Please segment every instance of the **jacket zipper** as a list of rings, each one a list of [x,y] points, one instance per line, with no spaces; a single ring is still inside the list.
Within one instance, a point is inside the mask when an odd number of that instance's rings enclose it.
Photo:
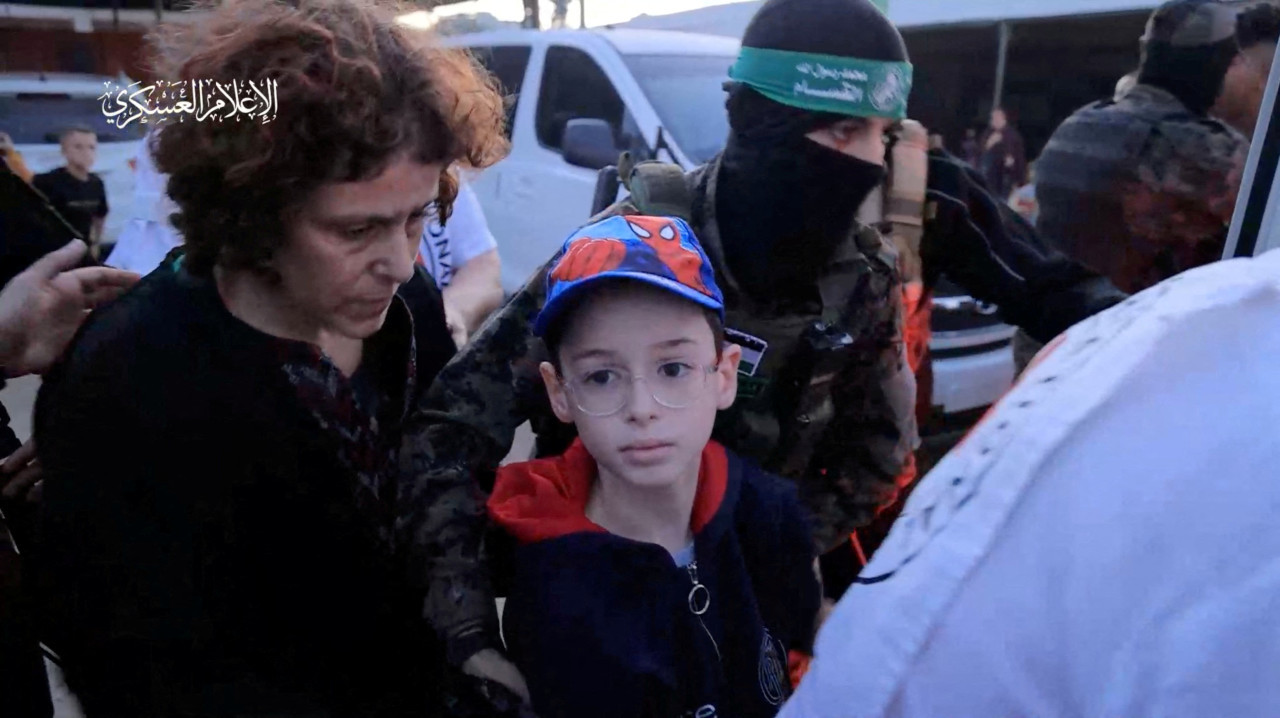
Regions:
[[[691,612],[696,616],[699,623],[710,640],[717,655],[718,660],[723,660],[717,643],[701,617],[709,608],[711,598],[709,589],[699,581],[697,574],[697,563],[694,559],[686,568],[692,582],[692,587],[688,595],[688,605]]]

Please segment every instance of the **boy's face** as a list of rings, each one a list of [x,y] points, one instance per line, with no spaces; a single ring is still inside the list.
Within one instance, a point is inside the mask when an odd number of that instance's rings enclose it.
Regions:
[[[656,488],[684,481],[697,474],[701,453],[710,438],[717,410],[730,407],[736,393],[740,348],[730,344],[723,350],[718,363],[714,336],[701,307],[662,290],[626,286],[599,292],[580,304],[570,319],[559,350],[563,382],[550,363],[542,363],[541,370],[554,411],[562,421],[575,423],[582,441],[599,466],[601,477]],[[593,416],[607,410],[610,403],[600,397],[625,396],[622,407],[608,416]],[[662,402],[683,406],[673,409],[654,398],[655,390]],[[636,382],[627,381],[628,377],[644,377]],[[615,393],[603,388],[612,383]]]
[[[61,148],[68,165],[84,170],[91,170],[96,160],[97,142],[95,134],[80,132],[71,132],[62,139]]]

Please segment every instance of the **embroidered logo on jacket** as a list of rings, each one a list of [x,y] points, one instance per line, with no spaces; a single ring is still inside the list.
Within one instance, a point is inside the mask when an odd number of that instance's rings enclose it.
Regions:
[[[758,665],[758,677],[762,695],[769,704],[776,706],[781,704],[788,694],[788,674],[780,644],[766,630],[762,641]]]

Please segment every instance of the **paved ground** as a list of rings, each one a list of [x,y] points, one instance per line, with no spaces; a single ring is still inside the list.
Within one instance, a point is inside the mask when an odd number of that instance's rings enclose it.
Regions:
[[[11,417],[11,425],[20,440],[24,441],[30,436],[31,426],[31,411],[40,382],[39,377],[29,376],[17,379],[9,380],[4,390],[0,392],[0,400]]]

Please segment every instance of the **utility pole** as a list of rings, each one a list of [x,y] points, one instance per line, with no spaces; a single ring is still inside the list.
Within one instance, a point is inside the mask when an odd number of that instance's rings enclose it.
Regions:
[[[998,24],[998,38],[997,61],[994,86],[992,110],[1002,106],[1003,100],[1006,70],[1011,30],[1010,25],[1006,20]]]

